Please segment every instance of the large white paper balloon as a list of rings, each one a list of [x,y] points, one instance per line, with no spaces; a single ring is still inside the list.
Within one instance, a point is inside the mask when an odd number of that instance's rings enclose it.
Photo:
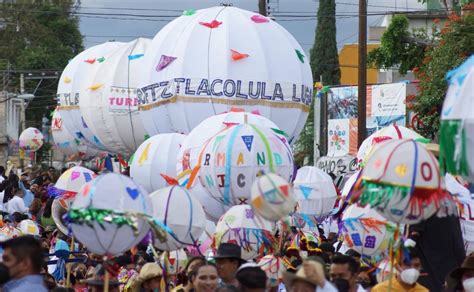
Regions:
[[[474,56],[470,56],[462,65],[448,73],[449,88],[443,104],[443,108],[441,114],[441,120],[439,140],[440,140],[440,163],[443,169],[453,174],[458,174],[464,176],[469,182],[474,183],[474,156],[472,151],[474,144]]]
[[[267,220],[276,221],[284,218],[290,214],[294,209],[296,205],[296,202],[293,197],[293,191],[288,181],[275,174],[269,173],[271,174],[264,175],[258,178],[253,184],[251,191],[251,205],[255,212]]]
[[[167,181],[159,174],[164,174],[174,178],[177,176],[176,167],[176,158],[182,142],[185,136],[177,133],[171,133],[169,134],[159,134],[152,137],[143,142],[137,150],[134,155],[132,163],[130,165],[130,176],[138,183],[150,192],[163,188],[167,186]]]
[[[36,151],[41,148],[43,144],[43,140],[44,138],[42,133],[38,129],[30,127],[22,131],[22,132],[19,137],[19,147],[26,150],[31,151]]]
[[[362,208],[355,204],[348,207],[344,212],[342,218],[342,232],[344,236],[344,241],[346,245],[363,255],[368,256],[375,256],[380,254],[387,250],[390,238],[393,236],[396,226],[388,221],[369,206]]]
[[[257,110],[264,116],[270,119],[289,135],[290,141],[297,137],[303,128],[311,105],[313,82],[309,61],[300,45],[285,29],[276,22],[252,12],[229,6],[223,6],[200,10],[191,15],[183,15],[165,26],[155,37],[144,62],[149,65],[142,71],[143,77],[142,93],[140,100],[143,122],[147,125],[155,125],[154,129],[147,128],[151,135],[167,132],[187,133],[207,117],[227,111],[231,108],[237,106],[244,108],[248,111]]]
[[[359,180],[354,187],[354,191],[360,193],[359,202],[364,206],[368,204],[377,209],[380,214],[389,220],[396,223],[415,224],[430,217],[442,208],[445,216],[447,210],[456,211],[450,195],[445,192],[439,169],[438,163],[434,155],[419,143],[413,140],[389,140],[380,143],[368,160]]]
[[[278,127],[273,122],[266,118],[255,113],[244,112],[238,109],[231,109],[231,111],[213,116],[207,118],[196,126],[186,137],[183,142],[178,154],[178,160],[177,169],[178,173],[194,168],[197,163],[199,152],[204,144],[210,139],[219,134],[229,127],[230,125],[248,123],[272,129],[277,133],[281,133]]]
[[[331,177],[322,170],[316,167],[308,166],[304,166],[298,170],[294,182],[294,196],[298,203],[297,213],[317,218],[321,218],[330,214],[334,207],[337,197],[337,193]]]
[[[139,80],[138,73],[144,66],[143,60],[148,46],[152,41],[148,39],[139,38],[116,49],[104,56],[105,61],[97,66],[97,70],[86,91],[81,91],[80,107],[81,113],[87,125],[109,151],[127,156],[131,155],[144,140],[146,134],[141,120],[138,116],[138,109],[137,88]]]
[[[272,222],[256,215],[254,213],[250,205],[238,205],[231,208],[222,216],[217,225],[214,237],[216,248],[222,243],[233,243],[239,245],[241,248],[243,259],[248,260],[254,259],[263,253],[271,253],[272,237]]]
[[[176,250],[185,245],[196,245],[205,228],[206,220],[204,211],[201,205],[197,199],[193,197],[191,193],[185,189],[178,186],[170,186],[153,192],[150,196],[154,211],[153,216],[167,226],[170,230],[167,235],[167,239],[164,243],[156,239],[154,244],[157,249],[170,251]]]
[[[101,255],[117,255],[124,252],[140,242],[151,228],[141,214],[152,216],[152,205],[147,192],[128,177],[119,174],[109,173],[100,176],[83,186],[75,198],[69,211],[69,215],[71,219],[70,227],[75,238],[80,242],[91,252]],[[129,222],[122,220],[125,216],[131,216]]]
[[[211,194],[215,198],[219,200],[228,206],[245,203],[250,199],[251,186],[259,173],[276,173],[289,182],[292,178],[294,166],[292,152],[286,139],[277,135],[270,129],[250,124],[238,124],[231,127],[206,142],[198,157],[198,164],[200,168],[199,177],[202,184]]]
[[[51,131],[54,142],[60,151],[66,155],[78,155],[79,158],[86,160],[96,156],[100,153],[96,148],[89,146],[73,135],[73,134],[66,126],[64,122],[61,114],[65,110],[58,109],[55,110],[52,118]]]
[[[18,227],[22,235],[26,235],[39,236],[40,234],[40,230],[38,226],[34,221],[27,219],[21,221]]]
[[[89,48],[79,54],[70,61],[61,75],[58,85],[57,95],[59,102],[59,109],[64,111],[61,112],[64,124],[69,131],[77,138],[83,142],[102,150],[106,150],[105,146],[91,130],[86,123],[80,112],[79,105],[81,98],[81,93],[85,93],[93,89],[92,84],[93,79],[98,66],[106,61],[105,56],[125,43],[118,42],[107,42],[102,44]]]
[[[425,138],[419,134],[412,130],[402,126],[394,125],[390,125],[375,132],[364,140],[358,150],[357,156],[358,162],[363,166],[367,160],[370,156],[375,147],[374,146],[379,143],[387,140],[398,139],[403,139],[424,140]]]

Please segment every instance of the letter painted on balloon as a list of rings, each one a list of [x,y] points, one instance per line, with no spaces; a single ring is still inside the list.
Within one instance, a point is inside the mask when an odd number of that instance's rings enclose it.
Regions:
[[[211,156],[209,153],[206,153],[205,156],[205,160],[204,164],[205,166],[209,166],[209,163]]]
[[[275,152],[274,155],[274,160],[276,165],[278,166],[282,165],[282,158],[280,154]]]
[[[274,93],[273,91],[273,96],[272,100],[279,99],[283,101],[284,99],[283,93],[280,83],[276,83],[275,86]]]
[[[237,166],[245,164],[244,163],[244,156],[242,152],[240,152],[238,156],[237,163],[236,162]]]
[[[217,84],[218,84],[222,85],[223,81],[224,80],[218,79],[214,79],[216,80],[213,80],[210,87],[211,93],[214,96],[223,96],[222,87],[219,92],[215,92],[217,91],[215,89]]]
[[[238,173],[237,180],[237,185],[241,188],[245,187],[246,183],[245,182],[245,175],[240,173],[239,175]]]
[[[220,188],[224,187],[225,179],[225,175],[223,174],[219,174],[218,176],[217,174],[218,182],[218,187]]]
[[[257,152],[257,165],[264,165],[266,164],[265,153],[263,152]]]

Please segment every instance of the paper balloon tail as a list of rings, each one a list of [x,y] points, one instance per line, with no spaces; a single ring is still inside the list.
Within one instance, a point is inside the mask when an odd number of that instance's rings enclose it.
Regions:
[[[241,53],[235,50],[232,50],[231,48],[231,56],[232,60],[237,61],[244,59],[248,57],[249,57],[249,55],[244,53]]]

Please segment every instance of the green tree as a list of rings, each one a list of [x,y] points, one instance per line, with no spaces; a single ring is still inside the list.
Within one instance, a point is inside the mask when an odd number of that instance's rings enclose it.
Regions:
[[[336,11],[336,4],[334,0],[321,0],[318,7],[316,33],[313,47],[310,51],[310,62],[314,81],[318,81],[322,78],[323,83],[327,85],[336,85],[340,84],[340,71],[336,35],[336,21],[335,17]],[[306,162],[311,165],[314,163],[314,104],[313,102],[305,126],[295,147],[295,159],[298,165],[302,165]]]
[[[13,70],[56,70],[61,72],[71,58],[83,50],[83,39],[79,29],[79,20],[73,13],[75,8],[72,0],[37,1],[31,0],[20,0],[13,3],[0,3],[0,17],[3,21],[5,27],[0,30],[0,39],[2,46],[0,53],[0,59],[8,60]],[[41,126],[41,117],[51,111],[45,105],[52,105],[54,101],[58,80],[43,80],[36,93],[39,98],[34,99],[30,104],[26,114],[28,120],[32,126]],[[12,78],[12,87],[8,89],[13,92],[19,92],[19,74],[14,74]],[[31,93],[37,85],[37,81],[26,82],[26,90]]]
[[[18,71],[23,70],[40,72],[54,70],[61,72],[70,60],[83,49],[83,39],[79,29],[79,20],[74,14],[74,0],[51,0],[47,1],[23,0],[18,0],[13,3],[0,3],[0,21],[4,24],[0,31],[0,41],[1,45],[0,58],[2,64],[9,64],[15,73],[10,75],[10,86],[6,89],[11,92],[19,92],[19,75]],[[29,103],[26,113],[26,125],[41,128],[43,116],[49,117],[49,113],[54,109],[56,91],[59,77],[59,73],[56,79],[46,79],[41,82],[35,93],[37,97]],[[38,85],[38,80],[28,80],[25,84],[26,92],[32,93]],[[48,152],[49,145],[44,145],[37,153],[38,161],[42,160],[43,156]]]
[[[395,16],[382,38],[381,46],[369,53],[368,62],[380,68],[391,68],[398,65],[399,72],[403,74],[411,70],[419,81],[419,92],[409,106],[418,116],[420,122],[418,131],[425,136],[432,139],[436,139],[440,124],[439,117],[448,86],[445,77],[447,72],[461,64],[466,58],[474,53],[474,15],[466,13],[462,16],[452,13],[442,27],[440,21],[436,20],[433,26],[431,35],[421,31],[408,31],[408,19],[403,15]],[[467,12],[473,9],[472,4],[464,7]]]

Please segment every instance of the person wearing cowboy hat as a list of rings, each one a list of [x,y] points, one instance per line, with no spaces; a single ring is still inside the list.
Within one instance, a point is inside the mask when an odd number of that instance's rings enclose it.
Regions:
[[[465,291],[467,292],[474,291],[474,255],[469,255],[471,256],[466,257],[461,266],[453,270],[449,275],[450,278],[456,282],[451,284],[448,278],[448,291]],[[449,285],[450,286],[454,286],[454,289],[450,289]]]
[[[126,285],[125,288],[126,291],[139,292],[147,292],[160,291],[162,284],[163,271],[161,267],[157,263],[151,262],[145,264],[140,271],[138,277],[130,279],[131,283]]]
[[[238,283],[235,277],[239,267],[246,261],[241,258],[241,249],[238,245],[230,243],[221,243],[218,248],[216,254],[216,255],[212,257],[216,260],[216,264],[218,275],[221,281],[221,285],[233,285],[237,287]]]
[[[330,282],[326,280],[324,270],[323,261],[314,257],[306,259],[303,263],[298,269],[296,273],[288,272],[288,271],[284,273],[283,278],[286,289],[286,291],[291,292],[336,292],[338,291]]]

